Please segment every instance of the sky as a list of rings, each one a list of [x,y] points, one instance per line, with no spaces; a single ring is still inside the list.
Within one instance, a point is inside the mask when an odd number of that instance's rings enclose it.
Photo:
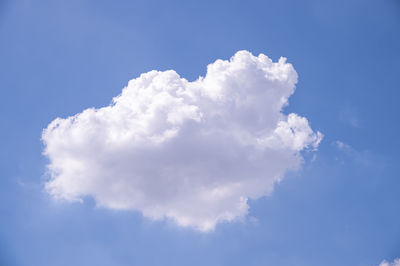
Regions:
[[[400,266],[400,199],[398,118],[400,43],[400,4],[399,0],[299,1],[178,1],[0,0],[0,93],[3,100],[0,106],[0,266],[113,265],[230,265],[293,265]]]

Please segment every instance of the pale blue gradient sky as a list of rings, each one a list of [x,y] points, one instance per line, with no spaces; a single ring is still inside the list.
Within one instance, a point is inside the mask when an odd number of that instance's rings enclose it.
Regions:
[[[100,1],[1,0],[0,5],[0,82],[1,89],[0,130],[0,265],[21,266],[86,265],[203,265],[350,265],[378,265],[383,259],[392,260],[400,255],[399,131],[400,23],[400,4],[399,0],[297,1]],[[287,57],[299,74],[298,88],[285,112],[295,112],[308,118],[312,127],[325,135],[315,161],[306,157],[306,163],[300,172],[292,173],[277,186],[272,196],[251,202],[250,215],[257,218],[258,222],[219,224],[215,232],[205,234],[181,228],[167,222],[151,222],[135,212],[121,212],[95,208],[93,201],[89,198],[83,204],[55,203],[43,190],[46,159],[42,156],[41,131],[52,119],[75,114],[86,108],[104,106],[133,78],[152,69],[174,69],[182,76],[192,80],[205,73],[207,64],[219,58],[227,59],[240,49],[250,50],[253,54],[264,53],[276,60],[281,56]],[[350,145],[339,148],[336,140]]]

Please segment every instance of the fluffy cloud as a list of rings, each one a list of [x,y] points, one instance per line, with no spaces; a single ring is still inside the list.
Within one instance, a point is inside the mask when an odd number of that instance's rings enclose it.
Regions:
[[[283,178],[286,171],[298,169],[302,161],[301,151],[305,149],[316,149],[322,137],[321,133],[312,131],[306,118],[293,113],[286,115],[282,113],[282,108],[288,104],[288,99],[293,92],[297,81],[297,73],[284,57],[274,62],[262,53],[257,57],[246,51],[239,51],[229,60],[218,60],[208,66],[206,76],[190,82],[180,76],[174,71],[150,71],[130,81],[119,96],[115,97],[110,105],[99,109],[91,108],[65,119],[58,118],[51,122],[43,132],[44,153],[49,159],[48,169],[51,177],[46,184],[46,189],[53,197],[73,201],[81,200],[85,196],[93,196],[97,205],[114,209],[138,210],[146,217],[153,219],[172,218],[178,225],[193,227],[202,231],[213,230],[218,222],[231,221],[245,217],[248,211],[247,199],[255,199],[270,194],[275,183]]]
[[[389,262],[385,260],[380,263],[379,266],[400,266],[400,258],[396,258],[393,262]]]

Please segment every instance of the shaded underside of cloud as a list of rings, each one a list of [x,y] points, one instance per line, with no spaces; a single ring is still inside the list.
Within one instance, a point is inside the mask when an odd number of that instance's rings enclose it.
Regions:
[[[217,223],[245,218],[248,211],[247,200],[269,195],[272,191],[275,183],[282,179],[287,171],[298,169],[302,162],[301,150],[316,149],[323,135],[311,129],[307,119],[293,113],[286,115],[281,112],[295,88],[297,73],[284,57],[275,62],[264,55],[254,56],[246,51],[239,51],[229,60],[218,60],[208,66],[206,75],[190,83],[173,71],[151,71],[131,80],[110,105],[99,109],[91,108],[68,118],[58,118],[51,122],[43,132],[44,153],[49,159],[48,169],[50,176],[45,188],[53,197],[77,202],[87,195],[93,197],[97,205],[114,209],[137,210],[150,219],[171,219],[179,225],[193,227],[202,231],[213,230]]]

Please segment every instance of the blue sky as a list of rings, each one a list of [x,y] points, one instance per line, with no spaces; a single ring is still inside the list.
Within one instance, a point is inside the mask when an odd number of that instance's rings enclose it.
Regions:
[[[365,1],[227,1],[54,1],[4,0],[0,2],[0,24],[1,120],[0,239],[0,265],[122,265],[377,265],[385,259],[391,261],[400,256],[400,201],[398,117],[400,42],[400,2],[396,0]],[[43,155],[42,131],[54,118],[74,115],[89,107],[99,108],[108,104],[130,80],[148,71],[172,69],[190,81],[205,75],[207,65],[220,58],[226,60],[243,48],[256,55],[264,53],[276,62],[283,55],[292,63],[299,76],[296,91],[290,98],[284,113],[294,112],[308,119],[313,129],[323,132],[324,136],[313,161],[311,153],[304,153],[305,162],[299,171],[288,173],[269,196],[249,201],[249,219],[243,222],[219,223],[214,231],[205,233],[181,227],[169,221],[152,221],[137,211],[120,211],[96,207],[96,202],[89,196],[81,203],[55,201],[44,189],[47,159]]]

